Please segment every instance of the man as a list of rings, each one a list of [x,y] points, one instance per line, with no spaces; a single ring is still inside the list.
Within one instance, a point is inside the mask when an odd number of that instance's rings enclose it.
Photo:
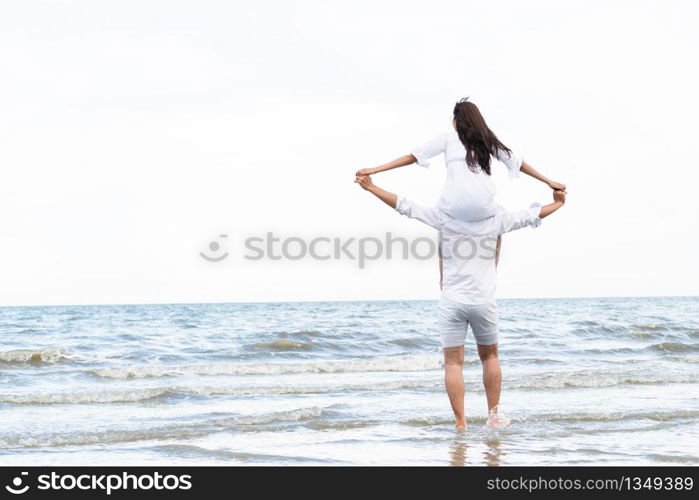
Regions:
[[[483,368],[483,381],[486,392],[489,416],[487,426],[496,428],[508,425],[510,420],[498,413],[502,378],[498,355],[498,314],[495,300],[497,240],[500,235],[527,226],[538,227],[543,219],[563,206],[567,193],[562,190],[554,190],[552,203],[542,206],[536,203],[527,209],[509,213],[499,206],[496,215],[477,221],[462,221],[451,217],[436,207],[423,207],[374,185],[369,175],[357,175],[355,182],[403,215],[422,221],[440,232],[440,245],[443,261],[442,294],[438,305],[438,324],[444,356],[445,374],[445,386],[455,418],[457,429],[465,429],[463,365],[464,361],[464,341],[469,324],[474,335]]]

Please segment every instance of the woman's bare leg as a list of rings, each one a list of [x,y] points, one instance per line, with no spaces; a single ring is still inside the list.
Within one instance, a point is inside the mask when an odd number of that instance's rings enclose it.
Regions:
[[[497,269],[497,267],[499,260],[501,245],[502,236],[498,235],[496,244],[495,257],[495,265]]]
[[[444,348],[445,382],[445,386],[456,421],[456,427],[460,429],[464,429],[468,426],[465,419],[464,404],[464,382],[463,378],[464,348],[463,346]]]

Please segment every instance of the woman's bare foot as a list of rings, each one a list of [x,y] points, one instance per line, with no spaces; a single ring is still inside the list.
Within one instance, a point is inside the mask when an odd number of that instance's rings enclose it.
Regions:
[[[458,420],[455,426],[456,430],[463,430],[467,429],[467,425],[466,421],[461,421],[460,423]]]

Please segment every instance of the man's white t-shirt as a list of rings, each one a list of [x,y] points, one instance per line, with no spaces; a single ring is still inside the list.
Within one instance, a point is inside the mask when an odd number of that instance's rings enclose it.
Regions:
[[[466,221],[455,219],[436,207],[426,207],[418,205],[399,195],[396,209],[400,214],[419,220],[440,231],[440,241],[443,258],[443,276],[442,297],[463,304],[485,304],[495,301],[496,279],[495,252],[497,237],[501,234],[528,226],[537,227],[541,224],[539,204],[534,204],[528,209],[510,212],[497,205],[495,215],[479,221]]]

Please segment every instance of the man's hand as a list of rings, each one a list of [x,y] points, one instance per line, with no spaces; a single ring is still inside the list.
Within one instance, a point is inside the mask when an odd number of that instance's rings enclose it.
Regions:
[[[398,199],[396,194],[389,192],[373,184],[371,177],[367,175],[356,176],[356,177],[354,182],[359,184],[364,190],[366,190],[394,209],[397,207]]]
[[[359,184],[362,188],[366,190],[370,190],[371,187],[373,187],[373,183],[371,177],[368,175],[357,175],[354,182]]]
[[[564,204],[566,200],[566,194],[567,194],[565,190],[554,190],[553,193],[553,198],[555,202],[562,204]]]
[[[374,168],[365,168],[357,171],[355,175],[358,176],[366,176],[375,174],[376,172]]]

